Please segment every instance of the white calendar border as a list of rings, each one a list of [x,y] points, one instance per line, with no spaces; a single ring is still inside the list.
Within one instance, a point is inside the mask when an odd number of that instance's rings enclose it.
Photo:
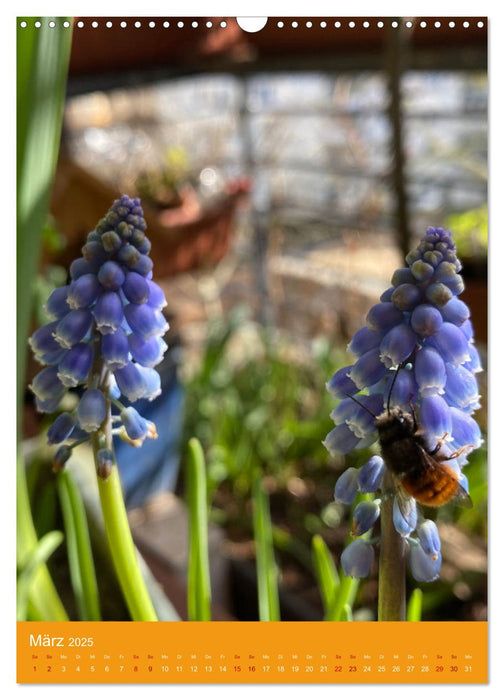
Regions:
[[[15,143],[12,136],[15,132],[15,36],[13,21],[17,15],[33,16],[42,12],[47,16],[165,16],[344,16],[339,10],[349,6],[328,6],[327,0],[307,0],[236,2],[206,2],[191,0],[155,3],[144,0],[140,3],[127,2],[106,4],[102,1],[70,2],[51,0],[41,5],[40,0],[20,2],[4,11],[0,24],[2,55],[8,95],[12,101],[4,130],[3,154],[8,152],[9,166],[0,174],[3,195],[9,203],[8,217],[9,233],[2,240],[3,251],[12,266],[11,275],[5,269],[1,287],[14,288],[15,232]],[[503,273],[497,266],[504,257],[504,217],[498,206],[503,185],[498,156],[504,153],[503,138],[504,111],[500,92],[501,68],[504,64],[504,30],[503,11],[496,3],[459,0],[455,3],[442,3],[437,0],[405,3],[397,0],[379,3],[364,1],[351,3],[352,16],[489,16],[490,142],[489,162],[490,170],[490,300],[490,366],[492,386],[489,401],[489,417],[490,435],[499,434],[500,419],[503,414],[504,368],[491,360],[501,339],[497,337],[497,301],[501,295],[495,283]],[[503,580],[501,521],[494,515],[500,511],[499,500],[504,492],[504,469],[500,448],[492,439],[489,447],[490,465],[489,513],[490,547],[490,682],[489,686],[459,685],[453,690],[459,698],[473,698],[475,693],[490,693],[492,697],[503,691],[503,665],[498,655],[503,646],[500,630],[504,628],[504,599],[497,591],[496,582]],[[14,534],[8,542],[4,561],[12,568],[0,583],[0,605],[3,636],[0,684],[11,693],[37,693],[37,700],[68,695],[69,687],[64,685],[40,686],[15,686],[15,543]],[[149,695],[166,697],[168,692],[178,700],[192,697],[199,687],[207,699],[233,697],[238,693],[246,700],[264,692],[268,696],[279,692],[280,688],[267,685],[214,686],[197,684],[185,686],[149,686]],[[2,510],[2,533],[15,533],[15,467],[15,437],[14,410],[6,425],[3,420],[3,437],[11,435],[2,467],[4,482],[2,491],[12,495],[10,507]],[[423,698],[442,685],[368,686],[368,691],[378,698],[407,693],[409,698]],[[334,698],[334,693],[352,692],[352,688],[316,684],[318,698]],[[15,348],[2,348],[2,367],[14,367]],[[98,687],[85,685],[71,687],[71,696],[86,697]],[[305,698],[309,686],[289,685],[289,693],[293,699]],[[137,698],[141,688],[125,685],[118,689],[122,698]],[[15,309],[6,309],[9,333],[3,335],[15,339]],[[14,377],[6,378],[8,395],[15,398]],[[100,691],[108,692],[108,686],[99,686]],[[5,293],[3,299],[13,298]]]

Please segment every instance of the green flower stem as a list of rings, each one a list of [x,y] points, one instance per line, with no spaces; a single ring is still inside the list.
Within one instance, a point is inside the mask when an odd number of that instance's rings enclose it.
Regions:
[[[157,621],[157,617],[138,564],[136,552],[126,512],[117,465],[113,463],[110,475],[105,479],[98,477],[99,494],[107,539],[116,573],[133,621]],[[93,453],[97,465],[97,453],[100,448],[98,433],[93,435]],[[110,428],[110,416],[107,422]],[[109,440],[109,449],[111,449],[111,440]]]
[[[357,591],[361,580],[344,575],[344,573],[341,569],[340,574],[340,584],[337,590],[333,604],[324,619],[330,621],[342,621],[347,619],[345,616],[345,610],[348,605],[351,608],[354,602]]]
[[[84,621],[97,621],[101,620],[100,606],[98,588],[85,509],[83,502],[73,477],[69,469],[65,469],[57,475],[57,486],[64,521],[68,556],[71,579],[80,619]]]
[[[205,461],[203,450],[200,443],[195,437],[189,441],[189,450],[187,468],[187,492],[189,513],[190,535],[190,540],[188,574],[188,616],[190,621],[207,621],[211,619],[211,588],[208,547],[208,522]]]
[[[253,523],[256,558],[259,616],[261,621],[280,621],[280,608],[278,588],[278,572],[274,554],[272,527],[270,513],[269,498],[261,483],[261,474],[257,470],[252,485],[253,509]]]
[[[30,508],[24,460],[21,455],[17,457],[17,503],[16,507],[17,527],[17,558],[18,568],[22,570],[36,551],[38,544],[38,539],[33,522]],[[29,602],[28,607],[30,619],[36,618],[47,621],[67,621],[68,617],[45,563],[41,563],[34,574],[32,580],[29,593]]]
[[[381,536],[379,570],[378,621],[405,621],[405,612],[406,589],[405,582],[405,545],[403,539],[395,529],[393,521],[393,498],[383,499],[381,510]],[[384,491],[390,490],[393,486],[390,474],[386,473],[384,481]]]

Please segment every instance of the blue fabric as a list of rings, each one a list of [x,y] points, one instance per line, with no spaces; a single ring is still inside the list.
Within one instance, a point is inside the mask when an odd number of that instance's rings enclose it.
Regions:
[[[147,439],[140,448],[132,447],[118,438],[114,438],[114,446],[127,508],[140,507],[150,497],[162,491],[175,491],[180,463],[180,440],[183,422],[184,402],[184,392],[174,372],[163,387],[161,395],[152,402],[144,401],[135,402],[135,407],[144,418],[155,423],[158,434],[157,440]]]

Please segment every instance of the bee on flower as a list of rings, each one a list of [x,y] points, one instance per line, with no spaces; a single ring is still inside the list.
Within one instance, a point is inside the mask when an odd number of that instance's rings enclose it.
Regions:
[[[348,347],[356,362],[337,371],[327,384],[328,391],[340,402],[331,414],[335,427],[323,442],[331,454],[343,454],[369,446],[378,440],[381,452],[359,469],[347,469],[336,482],[335,500],[350,505],[359,494],[379,494],[374,500],[361,502],[354,510],[353,535],[360,536],[371,530],[379,516],[383,499],[391,497],[382,486],[388,472],[394,486],[393,522],[396,530],[409,546],[408,558],[412,575],[418,582],[438,579],[442,561],[439,535],[434,521],[425,519],[418,504],[439,507],[454,499],[470,505],[469,486],[463,471],[470,453],[482,444],[481,431],[472,414],[481,406],[476,374],[482,369],[467,305],[459,297],[464,289],[460,263],[450,231],[430,227],[415,250],[406,256],[407,267],[395,270],[390,286],[368,313],[365,324],[353,337]],[[374,563],[374,544],[370,539],[353,540],[343,553],[342,564],[347,575],[362,578],[368,575]]]

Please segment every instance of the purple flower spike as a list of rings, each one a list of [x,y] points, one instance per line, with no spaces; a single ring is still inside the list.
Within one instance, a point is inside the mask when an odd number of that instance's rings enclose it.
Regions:
[[[356,506],[353,515],[353,519],[352,536],[359,536],[369,531],[373,526],[380,515],[380,507],[375,501],[363,501]]]
[[[400,506],[397,495],[394,499],[393,510],[393,520],[395,529],[401,536],[405,537],[415,530],[417,522],[417,510],[415,498],[402,498]]]
[[[369,327],[374,330],[381,331],[385,331],[402,322],[403,320],[403,313],[391,302],[382,302],[373,306],[368,313],[366,320]]]
[[[350,504],[352,503],[357,495],[358,489],[358,470],[352,467],[345,470],[338,479],[335,486],[334,493],[334,500],[341,503]]]
[[[480,408],[478,385],[474,375],[471,371],[461,365],[457,366],[447,363],[446,368],[447,377],[445,391],[445,398],[449,405],[459,408],[465,411],[473,412]]]
[[[114,462],[114,456],[111,450],[107,448],[103,448],[98,450],[96,458],[97,468],[97,473],[100,478],[105,480],[110,476]]]
[[[141,374],[140,374],[138,365],[129,361],[125,366],[116,370],[114,374],[117,384],[122,394],[132,403],[145,396],[146,390],[145,384]]]
[[[69,438],[76,424],[76,418],[70,414],[65,412],[59,415],[50,427],[47,434],[48,444],[60,444]]]
[[[441,283],[437,282],[430,285],[427,289],[425,293],[426,298],[430,302],[435,306],[439,308],[443,307],[445,304],[449,302],[453,295],[449,287]]]
[[[78,343],[65,353],[65,355],[58,366],[58,376],[63,385],[67,387],[75,387],[84,382],[91,368],[93,357],[93,350],[90,345],[83,343]]]
[[[100,428],[106,417],[106,402],[105,397],[101,391],[97,389],[87,389],[81,397],[77,410],[77,416],[80,427],[88,433],[94,432]]]
[[[439,331],[443,322],[443,316],[437,308],[427,304],[421,304],[415,308],[411,316],[411,325],[414,331],[422,338],[423,338],[433,335],[438,331]]]
[[[65,387],[62,386],[60,393],[51,398],[45,399],[41,399],[37,396],[35,396],[35,404],[38,412],[45,413],[53,413],[58,410],[60,404],[62,399],[65,392]]]
[[[434,270],[433,266],[428,262],[424,260],[416,260],[411,266],[411,272],[415,279],[419,282],[424,282],[428,280],[432,277]]]
[[[409,325],[403,323],[394,327],[386,334],[381,343],[380,348],[380,359],[386,368],[394,367],[407,360],[413,351],[416,345],[416,335]]]
[[[161,287],[151,280],[147,280],[149,288],[149,298],[147,303],[155,309],[158,310],[162,310],[167,304],[165,296],[163,291]]]
[[[336,408],[332,411],[330,416],[333,421],[337,426],[347,422],[354,416],[357,411],[359,407],[357,403],[350,398],[347,398],[342,400]]]
[[[415,379],[419,388],[420,393],[423,397],[443,393],[447,377],[446,367],[441,355],[433,348],[427,347],[423,347],[418,350],[415,359]]]
[[[41,327],[34,332],[29,341],[30,346],[37,360],[39,361],[46,356],[60,353],[62,349],[59,343],[54,339],[54,334],[59,321],[54,321]],[[45,362],[45,364],[54,364],[49,362]]]
[[[147,421],[140,415],[136,409],[130,406],[125,409],[121,412],[120,416],[129,438],[134,441],[143,441],[147,436],[149,432],[149,426]]]
[[[474,328],[472,322],[468,319],[462,323],[459,328],[462,332],[469,343],[473,340],[474,334]]]
[[[383,337],[383,333],[372,329],[366,326],[364,326],[356,332],[348,346],[348,351],[358,358],[370,350],[378,348]]]
[[[423,429],[429,438],[443,438],[446,434],[450,435],[452,428],[452,422],[449,408],[445,400],[439,395],[424,396],[420,409],[420,421]]]
[[[82,276],[90,273],[95,275],[99,268],[99,264],[95,262],[86,260],[83,258],[78,258],[72,262],[69,269],[71,278],[73,280],[77,280]]]
[[[113,372],[118,369],[125,366],[130,359],[128,337],[122,328],[119,328],[114,332],[103,336],[101,346],[102,356],[108,369]]]
[[[439,557],[441,550],[441,544],[437,527],[435,523],[432,520],[426,519],[417,528],[417,535],[421,546],[425,553],[435,561]]]
[[[344,454],[356,448],[359,442],[359,438],[350,430],[346,424],[342,424],[333,429],[326,437],[323,443],[331,455]]]
[[[371,434],[376,435],[376,428],[375,424],[376,418],[383,410],[382,397],[380,395],[362,396],[360,400],[361,405],[354,403],[357,410],[346,420],[346,422],[351,431],[359,438],[365,438]]]
[[[363,539],[356,539],[343,550],[341,557],[341,564],[346,576],[354,578],[366,578],[370,572],[374,562],[374,551],[373,546]]]
[[[35,376],[30,387],[30,388],[37,398],[43,401],[61,396],[65,389],[58,376],[58,369],[55,365],[44,369]]]
[[[441,310],[442,318],[446,321],[459,326],[470,318],[470,310],[464,302],[456,297],[453,297]]]
[[[352,395],[358,392],[358,388],[348,375],[351,366],[347,366],[337,371],[326,385],[327,390],[336,398],[344,399],[348,395]]]
[[[113,261],[106,261],[100,268],[98,274],[98,279],[102,286],[107,290],[116,291],[122,286],[125,280],[125,275],[120,265]]]
[[[142,379],[144,386],[143,396],[141,397],[151,401],[161,394],[161,381],[159,373],[155,369],[138,364],[137,365],[137,369]]]
[[[415,580],[419,582],[431,582],[439,578],[442,561],[441,553],[435,560],[425,552],[421,546],[415,541],[410,540],[409,561],[411,572]]]
[[[130,268],[141,275],[145,277],[152,271],[153,267],[153,263],[151,259],[148,255],[141,254],[138,260],[135,264],[131,265],[130,264]]]
[[[71,458],[72,451],[70,447],[66,445],[61,445],[56,452],[53,458],[52,468],[55,473],[59,472],[63,470],[67,461]]]
[[[391,280],[392,286],[391,288],[392,290],[404,284],[412,284],[415,282],[415,278],[410,268],[406,267],[397,269],[393,274]]]
[[[444,322],[439,331],[432,336],[429,341],[438,351],[446,362],[450,362],[457,365],[468,361],[470,358],[468,342],[461,330],[453,324],[448,322]]]
[[[50,295],[45,305],[46,313],[53,319],[60,319],[70,311],[67,301],[67,295],[70,287],[66,285],[62,287],[54,289]]]
[[[156,311],[147,304],[139,305],[130,303],[125,308],[125,317],[132,331],[138,335],[141,339],[146,340],[156,335],[162,335],[159,318]]]
[[[359,389],[363,389],[376,383],[385,376],[387,369],[380,359],[380,349],[373,349],[361,356],[350,370],[349,375],[352,380]]]
[[[150,291],[148,281],[141,275],[136,272],[127,272],[123,287],[123,291],[127,299],[134,304],[143,304],[148,301]]]
[[[455,407],[449,407],[452,424],[452,436],[453,440],[450,446],[455,450],[463,447],[472,446],[472,449],[476,449],[482,444],[481,431],[479,426],[475,420],[467,413]],[[468,452],[473,451],[468,449]]]
[[[103,335],[114,333],[120,328],[124,316],[122,303],[118,294],[112,291],[108,291],[101,294],[96,303],[93,313],[97,326],[98,331]]]
[[[476,374],[483,371],[481,360],[479,353],[476,347],[473,343],[469,343],[468,349],[469,355],[469,360],[462,364]]]
[[[418,387],[413,372],[406,369],[399,369],[386,377],[383,388],[379,393],[383,396],[388,403],[390,397],[390,405],[396,407],[402,408],[406,413],[411,411],[411,406],[416,400],[418,392]]]
[[[169,329],[161,309],[167,304],[162,289],[152,281],[153,263],[149,256],[150,242],[145,233],[147,227],[139,199],[123,195],[114,202],[107,213],[87,236],[80,258],[73,261],[70,267],[71,283],[53,291],[47,300],[46,310],[52,321],[36,331],[29,341],[36,359],[47,367],[36,375],[31,385],[37,410],[48,413],[57,411],[68,389],[87,383],[79,402],[75,419],[66,412],[55,420],[48,433],[50,444],[69,438],[77,444],[88,438],[90,433],[106,429],[104,423],[110,415],[112,399],[119,401],[122,393],[131,402],[141,399],[154,400],[161,392],[161,376],[153,369],[162,359],[167,347],[161,337]],[[105,479],[110,473],[110,465],[97,463],[97,472]],[[148,427],[149,437],[155,437],[155,426],[137,414],[138,420]],[[67,457],[63,454],[58,464],[61,469]],[[71,446],[65,449],[70,454]],[[132,415],[133,408],[126,415]]]
[[[413,284],[400,284],[391,295],[391,302],[401,311],[408,311],[415,308],[421,299],[421,290]]]
[[[101,286],[97,277],[93,274],[85,274],[70,284],[67,296],[67,304],[72,309],[86,308],[93,304],[101,290]]]
[[[71,311],[59,321],[54,333],[55,340],[65,349],[69,349],[84,338],[90,330],[92,322],[92,315],[88,310],[82,309],[77,309]]]
[[[385,470],[385,465],[383,459],[377,455],[369,459],[358,472],[358,487],[362,494],[374,493],[382,488],[382,483]]]

